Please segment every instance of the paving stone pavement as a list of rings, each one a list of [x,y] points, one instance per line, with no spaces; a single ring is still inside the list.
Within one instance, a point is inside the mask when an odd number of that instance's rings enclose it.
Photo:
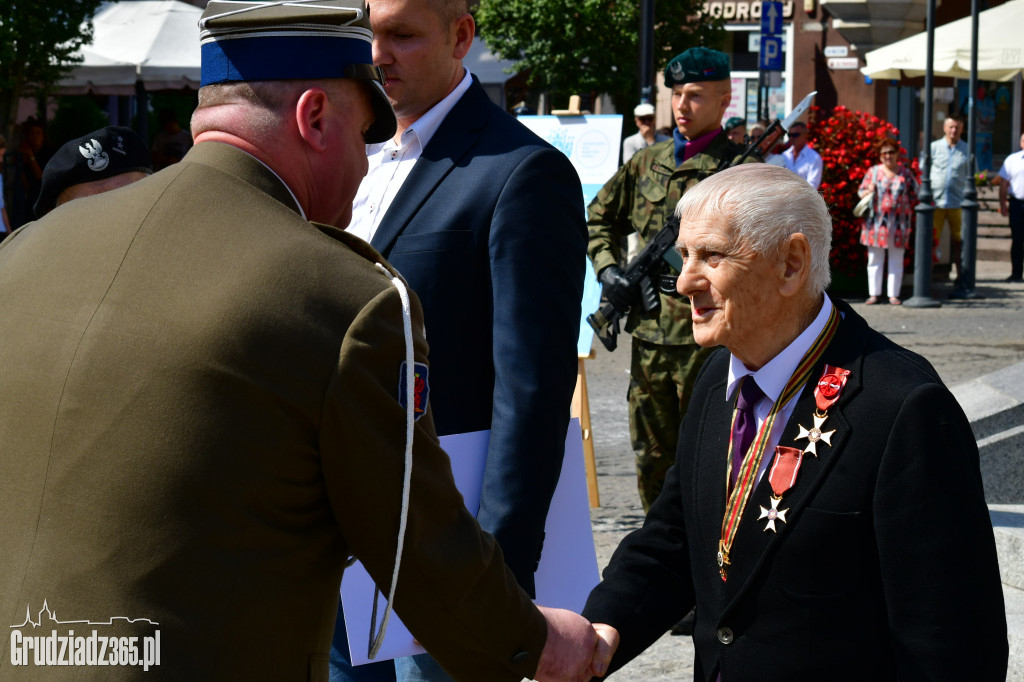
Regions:
[[[925,309],[883,304],[866,306],[863,297],[847,299],[871,326],[898,343],[928,358],[948,386],[955,386],[1024,360],[1024,285],[1005,283],[1010,263],[982,261],[977,266],[977,292],[983,297],[965,302],[947,299],[952,287],[948,282],[934,282],[930,294],[942,303],[941,308]],[[601,506],[591,510],[599,566],[604,567],[621,538],[643,523],[643,511],[638,499],[625,403],[628,384],[629,338],[622,334],[619,349],[610,354],[595,341],[596,357],[585,362]],[[690,637],[665,635],[644,653],[611,678],[633,682],[676,682],[693,679],[693,649]],[[1024,619],[1024,592],[1007,588],[1007,609],[1011,619]],[[1024,671],[1011,669],[1009,680],[1024,680]],[[903,293],[905,299],[914,293],[909,279]]]

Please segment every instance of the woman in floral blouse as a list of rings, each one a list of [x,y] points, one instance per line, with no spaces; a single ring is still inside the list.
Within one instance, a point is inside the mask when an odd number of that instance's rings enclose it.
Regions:
[[[890,304],[899,305],[903,273],[904,252],[910,240],[918,183],[912,171],[900,163],[899,146],[896,141],[883,137],[875,144],[881,163],[870,168],[863,178],[858,193],[862,197],[873,193],[871,214],[865,217],[859,242],[868,247],[868,259],[867,266],[869,297],[864,303],[875,304],[882,292],[883,267],[888,259],[888,274],[887,287]]]

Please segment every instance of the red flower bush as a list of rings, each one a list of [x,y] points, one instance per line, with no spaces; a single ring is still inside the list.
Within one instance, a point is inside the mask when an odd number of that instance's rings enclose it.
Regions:
[[[880,162],[874,151],[875,141],[883,136],[891,138],[898,144],[898,129],[890,123],[868,113],[851,111],[838,105],[827,118],[820,118],[821,110],[816,107],[812,108],[812,122],[809,127],[809,144],[822,156],[823,164],[822,182],[819,189],[828,205],[833,222],[833,238],[830,256],[833,272],[839,272],[854,277],[864,272],[866,265],[866,248],[859,243],[862,221],[851,213],[858,200],[857,190],[867,170]],[[919,178],[918,160],[914,159],[909,166]],[[907,166],[906,152],[900,145],[901,162]],[[910,248],[906,256],[910,259]]]

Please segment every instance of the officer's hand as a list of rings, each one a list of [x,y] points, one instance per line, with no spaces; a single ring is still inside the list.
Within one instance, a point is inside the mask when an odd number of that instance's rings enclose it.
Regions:
[[[599,275],[599,279],[603,286],[604,294],[611,304],[622,313],[628,311],[635,299],[635,288],[631,287],[625,277],[621,268],[614,264],[603,269]]]
[[[593,675],[592,663],[597,656],[610,660],[609,645],[605,640],[600,639],[602,653],[598,654],[599,637],[589,622],[581,616],[570,611],[537,606],[547,622],[548,629],[546,641],[540,657],[534,679],[540,682],[587,682]]]

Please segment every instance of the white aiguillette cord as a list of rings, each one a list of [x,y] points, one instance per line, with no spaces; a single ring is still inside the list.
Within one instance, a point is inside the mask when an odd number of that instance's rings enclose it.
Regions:
[[[410,298],[405,284],[399,277],[393,277],[381,263],[375,265],[388,275],[392,284],[397,288],[402,302],[403,325],[405,345],[406,426],[405,461],[401,512],[394,568],[386,607],[379,631],[375,635],[377,607],[379,588],[375,588],[369,636],[368,656],[371,660],[375,658],[383,642],[392,609],[393,600],[397,584],[407,525],[411,484],[412,452],[414,432],[415,392],[414,378],[414,349],[412,331]]]

